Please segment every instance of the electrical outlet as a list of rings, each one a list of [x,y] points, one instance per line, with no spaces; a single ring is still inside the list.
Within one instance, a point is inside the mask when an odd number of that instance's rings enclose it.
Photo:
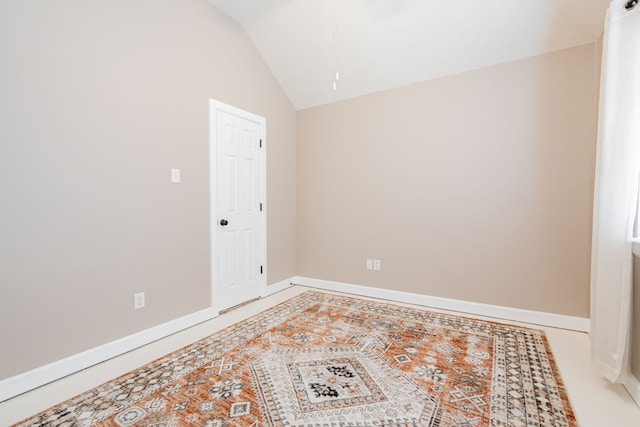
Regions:
[[[367,259],[366,262],[366,269],[368,270],[372,270],[373,268],[373,260],[371,259]]]
[[[140,309],[145,307],[145,292],[142,292],[134,294],[134,309]]]
[[[376,271],[380,271],[381,269],[381,261],[379,260],[374,260],[373,265],[373,269]]]

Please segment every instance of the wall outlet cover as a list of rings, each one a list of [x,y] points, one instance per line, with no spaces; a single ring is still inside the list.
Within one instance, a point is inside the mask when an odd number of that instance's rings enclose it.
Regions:
[[[139,293],[134,294],[134,309],[139,309],[144,308],[145,304],[145,292],[141,292]]]

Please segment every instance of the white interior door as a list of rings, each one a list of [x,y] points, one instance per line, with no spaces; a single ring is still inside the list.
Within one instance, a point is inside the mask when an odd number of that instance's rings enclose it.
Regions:
[[[212,158],[211,164],[212,176],[212,258],[213,306],[219,311],[259,297],[262,293],[266,275],[264,259],[265,254],[264,151],[264,143],[265,119],[218,102],[212,101]]]

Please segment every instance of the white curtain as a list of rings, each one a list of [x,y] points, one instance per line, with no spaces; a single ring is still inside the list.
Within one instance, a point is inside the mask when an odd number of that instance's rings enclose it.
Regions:
[[[640,173],[640,5],[628,10],[635,2],[627,0],[612,0],[605,20],[597,150],[593,232],[591,288],[591,334],[593,363],[600,373],[613,382],[623,382],[628,374],[632,301],[632,236],[637,204]]]

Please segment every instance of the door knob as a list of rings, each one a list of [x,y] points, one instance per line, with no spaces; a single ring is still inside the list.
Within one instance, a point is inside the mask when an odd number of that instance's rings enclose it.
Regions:
[[[219,223],[220,223],[221,226],[225,226],[228,225],[228,221],[225,219],[221,219]]]

